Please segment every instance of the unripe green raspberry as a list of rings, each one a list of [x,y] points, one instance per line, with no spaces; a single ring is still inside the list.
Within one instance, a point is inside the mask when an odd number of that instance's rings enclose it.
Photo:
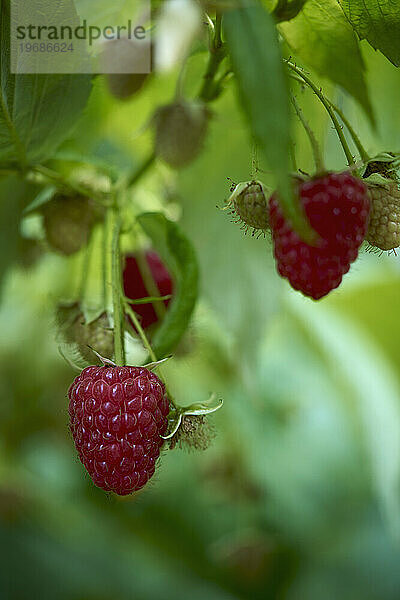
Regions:
[[[157,156],[163,160],[172,167],[177,168],[183,167],[191,163],[202,150],[207,130],[209,118],[209,112],[206,106],[201,102],[195,102],[179,101],[159,108],[156,113],[154,118],[155,128],[155,149]]]
[[[107,314],[103,313],[97,318],[89,323],[85,323],[85,317],[78,303],[58,305],[56,316],[60,331],[64,339],[67,344],[73,344],[83,359],[90,364],[101,364],[101,362],[92,351],[91,348],[103,357],[108,358],[112,358],[114,351],[114,341],[113,334]]]
[[[110,326],[110,322],[105,312],[95,320],[89,323],[85,323],[82,315],[76,322],[74,326],[74,332],[78,345],[79,351],[82,356],[88,363],[93,364],[101,361],[97,359],[90,348],[92,348],[103,357],[108,358],[112,357],[114,352],[114,344],[113,331]]]
[[[371,211],[369,227],[366,239],[373,246],[385,251],[397,248],[400,244],[400,185],[394,181],[388,181],[382,184],[369,184],[368,188],[371,204]]]
[[[119,73],[107,74],[107,82],[110,94],[119,100],[127,100],[140,91],[150,74],[145,74],[135,73],[131,74]]]
[[[140,42],[124,38],[110,40],[105,43],[103,51],[100,57],[100,63],[104,72],[110,93],[116,98],[120,100],[127,100],[139,92],[150,75],[149,71],[151,66],[151,47],[150,42]]]
[[[44,228],[47,241],[51,248],[65,255],[70,255],[76,253],[87,243],[92,226],[99,216],[97,213],[94,203],[86,197],[82,196],[68,196],[61,194],[56,194],[52,200],[44,205],[42,212],[44,217]]]
[[[237,222],[241,222],[246,230],[253,227],[253,233],[258,230],[265,231],[269,229],[269,218],[266,194],[266,189],[263,183],[259,181],[253,180],[254,181],[240,183],[235,187],[228,201],[228,206],[231,206],[233,214],[237,216]]]

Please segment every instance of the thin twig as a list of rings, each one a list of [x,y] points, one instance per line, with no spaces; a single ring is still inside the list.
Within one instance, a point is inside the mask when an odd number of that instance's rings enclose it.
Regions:
[[[289,69],[296,73],[313,91],[317,96],[327,111],[332,121],[347,159],[348,165],[351,166],[356,163],[348,145],[341,126],[331,105],[322,92],[322,90],[316,86],[308,76],[296,65],[287,60],[285,62]]]
[[[144,346],[148,352],[150,357],[153,362],[157,362],[157,358],[145,333],[138,319],[136,314],[129,304],[126,301],[125,306],[125,311],[132,321],[135,328],[141,339]]]
[[[324,170],[324,166],[322,157],[320,147],[314,133],[311,128],[294,96],[291,96],[291,100],[294,107],[297,115],[303,126],[309,139],[312,149],[315,165],[317,173],[322,173]]]
[[[112,286],[113,306],[114,328],[114,341],[115,359],[116,365],[125,365],[124,331],[123,326],[123,316],[121,292],[121,269],[120,246],[121,220],[116,208],[113,209],[114,223],[114,227],[112,245]]]
[[[338,115],[347,129],[354,142],[355,146],[356,146],[359,153],[362,161],[367,163],[370,159],[370,158],[354,129],[340,108],[330,100],[327,97],[327,100]]]

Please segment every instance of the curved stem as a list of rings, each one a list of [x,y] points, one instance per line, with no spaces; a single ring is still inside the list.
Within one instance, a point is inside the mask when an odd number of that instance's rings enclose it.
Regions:
[[[131,318],[133,325],[140,337],[144,346],[148,352],[151,361],[155,363],[159,362],[160,364],[164,361],[158,361],[153,349],[148,339],[144,330],[141,325],[139,320],[136,314],[127,301],[126,303],[125,301],[124,306],[127,315]],[[176,409],[176,404],[172,395],[169,390],[165,379],[162,374],[160,366],[158,369],[160,378],[164,381],[169,399],[173,407],[173,411],[177,410]],[[132,326],[129,327],[133,330]]]
[[[113,210],[114,222],[114,226],[112,244],[112,289],[113,307],[114,329],[114,338],[115,360],[116,364],[122,366],[125,364],[124,331],[123,324],[123,320],[124,316],[121,293],[121,268],[120,245],[121,221],[118,211],[115,207]]]
[[[319,144],[308,122],[305,118],[302,110],[298,104],[294,96],[291,96],[291,100],[294,107],[297,115],[303,126],[309,139],[312,149],[315,165],[317,173],[321,173],[325,170],[321,153]]]
[[[345,116],[342,110],[330,100],[326,98],[329,103],[338,115],[347,129],[350,135],[351,136],[363,162],[369,162],[370,158],[354,129],[348,120]]]
[[[129,303],[125,302],[125,310],[128,315],[131,319],[133,324],[141,339],[144,346],[148,352],[151,360],[154,362],[157,362],[157,358],[145,333],[138,319],[136,314],[129,304]]]
[[[259,171],[258,149],[256,140],[253,137],[252,150],[251,172],[251,177],[254,181],[256,179],[259,172]]]
[[[347,141],[344,135],[343,130],[329,101],[325,97],[321,90],[314,84],[308,76],[304,74],[302,70],[294,64],[289,61],[285,61],[287,66],[294,72],[301,77],[302,80],[312,89],[326,109],[332,121],[347,159],[348,165],[352,167],[355,163],[354,158],[347,143]]]

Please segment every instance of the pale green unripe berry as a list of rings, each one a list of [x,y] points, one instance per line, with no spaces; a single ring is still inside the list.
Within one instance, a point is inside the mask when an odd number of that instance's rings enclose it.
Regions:
[[[191,163],[196,158],[203,148],[208,126],[210,114],[206,106],[200,102],[180,101],[160,107],[157,111],[154,118],[155,130],[155,151],[158,157],[172,167],[181,168]]]
[[[61,304],[57,307],[56,314],[56,319],[59,330],[65,343],[73,346],[78,352],[81,358],[89,364],[99,364],[99,360],[96,357],[91,348],[103,357],[112,358],[114,353],[114,340],[113,333],[107,313],[102,313],[94,320],[87,322],[78,302],[70,304]]]
[[[228,205],[232,208],[233,212],[236,216],[238,221],[242,223],[246,229],[249,227],[256,231],[260,230],[265,231],[269,229],[269,221],[268,202],[267,197],[268,193],[263,183],[259,181],[253,180],[254,181],[240,183],[235,187],[228,201]]]
[[[370,184],[368,188],[371,204],[371,211],[369,227],[366,240],[373,246],[385,251],[392,250],[400,246],[400,187],[398,183],[394,181],[389,181],[382,184]]]

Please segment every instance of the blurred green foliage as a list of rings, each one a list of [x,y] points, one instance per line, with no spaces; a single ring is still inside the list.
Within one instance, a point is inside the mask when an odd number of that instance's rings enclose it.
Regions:
[[[292,291],[276,274],[269,240],[245,237],[218,208],[229,195],[228,176],[238,182],[250,178],[252,142],[232,84],[213,106],[214,117],[204,153],[192,166],[175,175],[157,163],[134,191],[132,201],[146,211],[158,210],[163,202],[170,214],[181,215],[181,226],[197,251],[201,274],[200,302],[181,351],[163,369],[173,392],[183,405],[203,400],[215,390],[226,403],[213,419],[218,435],[212,447],[204,453],[165,452],[153,482],[139,495],[121,500],[94,488],[76,457],[68,426],[66,390],[75,374],[59,355],[53,308],[58,299],[71,297],[78,287],[80,256],[68,260],[44,251],[27,265],[28,248],[20,240],[36,239],[34,218],[21,233],[18,224],[23,210],[38,190],[4,177],[0,187],[2,299],[0,309],[0,598],[7,600],[133,600],[218,600],[282,598],[290,600],[395,600],[400,594],[400,387],[399,319],[400,273],[399,258],[362,253],[339,289],[317,305]],[[177,72],[153,78],[134,101],[120,104],[109,96],[104,81],[97,77],[89,104],[77,127],[58,154],[88,156],[120,171],[144,157],[152,142],[149,129],[141,130],[157,106],[171,100]],[[400,148],[397,100],[400,74],[384,57],[362,44],[371,98],[378,126],[373,130],[361,108],[326,81],[322,85],[347,113],[371,152]],[[324,147],[328,168],[344,168],[344,161],[334,132],[311,92],[296,90],[300,104]],[[203,53],[190,58],[185,79],[185,93],[194,95],[207,60]],[[298,167],[312,173],[312,158],[306,137],[297,123],[293,124]]]

